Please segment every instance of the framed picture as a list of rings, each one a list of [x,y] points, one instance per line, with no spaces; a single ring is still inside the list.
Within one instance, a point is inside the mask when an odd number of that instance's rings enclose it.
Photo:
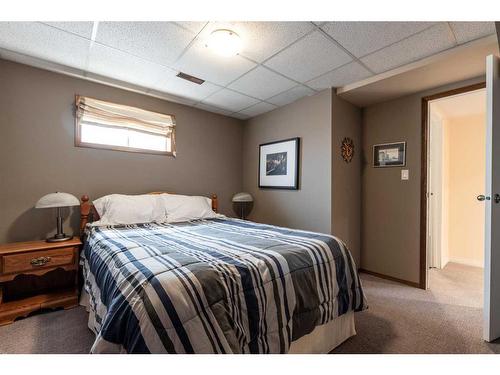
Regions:
[[[262,144],[259,147],[259,188],[289,189],[298,190],[299,160],[300,138],[295,138],[279,141]]]
[[[373,146],[373,167],[392,167],[405,166],[406,162],[406,142],[397,142],[393,143],[378,144]]]

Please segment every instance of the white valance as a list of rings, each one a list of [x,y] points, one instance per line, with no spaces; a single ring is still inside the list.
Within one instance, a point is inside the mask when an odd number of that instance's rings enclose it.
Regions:
[[[79,120],[88,123],[92,123],[101,126],[130,129],[142,132],[159,135],[170,136],[175,126],[175,119],[173,115],[163,114],[129,106],[117,104],[82,96],[76,96],[77,116]]]

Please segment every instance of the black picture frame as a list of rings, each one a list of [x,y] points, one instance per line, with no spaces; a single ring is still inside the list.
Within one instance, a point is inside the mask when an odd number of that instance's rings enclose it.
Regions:
[[[399,142],[395,142],[379,144],[373,145],[373,167],[377,168],[398,167],[402,167],[406,166],[406,141],[401,141]],[[383,162],[380,158],[380,152],[386,150],[390,150],[394,152],[395,149],[397,149],[398,155],[397,159],[388,159]]]
[[[299,190],[299,179],[300,157],[300,136],[292,138],[276,141],[264,143],[259,145],[259,152],[258,175],[258,187],[261,189],[274,189],[295,190]],[[263,149],[267,146],[273,145],[277,145],[281,143],[285,144],[290,142],[294,142],[293,148],[295,152],[295,156],[292,160],[292,162],[295,167],[294,169],[293,184],[287,185],[281,185],[263,184],[261,176],[262,171],[261,168],[262,166],[261,161]]]

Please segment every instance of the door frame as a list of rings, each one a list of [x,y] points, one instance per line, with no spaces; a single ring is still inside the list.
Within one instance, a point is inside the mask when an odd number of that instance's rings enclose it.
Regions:
[[[486,82],[482,82],[426,96],[422,98],[421,119],[421,177],[420,220],[420,242],[419,287],[424,290],[428,288],[427,281],[427,268],[428,264],[427,257],[427,217],[428,213],[427,207],[428,201],[427,197],[428,179],[428,170],[429,134],[429,102],[434,100],[482,89],[486,88]]]
[[[434,267],[441,269],[443,265],[442,259],[443,257],[442,246],[443,238],[442,234],[443,212],[443,166],[444,130],[443,119],[439,116],[440,125],[438,130],[433,124],[433,113],[429,111],[429,126],[428,133],[429,139],[428,156],[428,187],[431,199],[428,199],[427,232],[427,239],[428,243],[427,250],[427,268]],[[439,172],[438,180],[433,181],[433,172]]]

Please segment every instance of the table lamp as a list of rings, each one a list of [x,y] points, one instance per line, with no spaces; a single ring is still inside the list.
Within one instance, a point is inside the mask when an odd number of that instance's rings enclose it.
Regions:
[[[70,194],[61,192],[54,192],[46,195],[39,199],[34,208],[57,208],[57,233],[52,237],[46,239],[47,242],[60,242],[70,240],[74,236],[69,236],[64,233],[63,229],[61,211],[61,207],[77,206],[81,204],[78,199],[74,196]]]
[[[234,195],[232,199],[233,205],[233,209],[238,216],[243,219],[248,216],[251,211],[253,207],[253,197],[249,193],[241,192]]]

